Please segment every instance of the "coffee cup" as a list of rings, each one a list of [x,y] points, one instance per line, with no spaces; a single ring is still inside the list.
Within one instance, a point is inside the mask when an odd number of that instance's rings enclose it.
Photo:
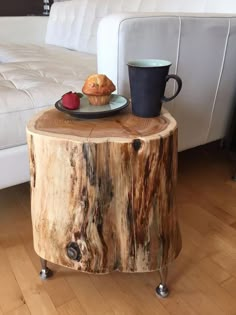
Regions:
[[[182,87],[182,81],[180,77],[176,75],[172,74],[168,74],[171,63],[170,61],[155,59],[141,59],[132,61],[127,62],[129,74],[130,89],[132,108],[132,112],[136,115],[142,117],[152,117],[159,116],[161,111],[162,103],[170,101],[174,99],[179,93]],[[177,83],[177,89],[173,96],[169,97],[164,96],[166,84],[169,79],[174,79]]]

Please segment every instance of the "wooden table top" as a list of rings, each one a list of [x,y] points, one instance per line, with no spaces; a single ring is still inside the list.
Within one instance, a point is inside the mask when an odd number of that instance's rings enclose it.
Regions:
[[[169,134],[170,130],[174,130],[176,127],[176,122],[172,116],[168,112],[164,110],[160,116],[151,118],[143,118],[133,115],[129,107],[118,114],[109,117],[96,119],[80,119],[72,117],[55,109],[52,109],[41,112],[32,119],[27,126],[27,130],[31,133],[36,134],[49,135],[54,137],[65,138],[67,139],[77,137],[77,138],[96,139],[102,141],[112,138],[114,141],[114,138],[119,139],[128,139],[152,137],[154,135],[160,134],[161,137]]]

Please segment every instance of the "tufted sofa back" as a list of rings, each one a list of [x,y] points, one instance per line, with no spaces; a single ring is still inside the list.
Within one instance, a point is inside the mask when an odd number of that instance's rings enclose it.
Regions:
[[[200,13],[204,12],[225,13],[236,13],[236,0],[160,0],[115,0],[72,0],[70,1],[58,2],[54,3],[51,9],[46,36],[46,43],[56,45],[83,52],[96,53],[96,41],[98,25],[101,19],[109,14],[124,12],[196,12]]]

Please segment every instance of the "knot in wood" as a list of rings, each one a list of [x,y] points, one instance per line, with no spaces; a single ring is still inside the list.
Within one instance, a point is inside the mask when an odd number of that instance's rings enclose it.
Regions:
[[[80,261],[82,257],[78,244],[75,242],[70,242],[67,246],[66,248],[67,254],[68,257],[73,260]]]
[[[142,144],[141,145],[141,140],[139,139],[134,139],[132,144],[135,151],[138,151],[140,149]]]

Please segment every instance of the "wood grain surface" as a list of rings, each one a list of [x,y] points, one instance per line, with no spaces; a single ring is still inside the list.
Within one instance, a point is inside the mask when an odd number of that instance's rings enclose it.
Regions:
[[[74,119],[54,110],[49,110],[38,115],[27,127],[31,174],[31,200],[34,246],[38,255],[54,263],[78,270],[96,273],[105,273],[115,270],[130,272],[152,271],[168,264],[179,254],[181,247],[181,239],[177,219],[175,203],[175,193],[177,166],[177,130],[175,120],[167,113],[155,118],[146,119],[133,116],[129,111],[113,117],[88,121]],[[78,260],[69,259],[67,250],[70,243],[78,245],[81,256]]]

